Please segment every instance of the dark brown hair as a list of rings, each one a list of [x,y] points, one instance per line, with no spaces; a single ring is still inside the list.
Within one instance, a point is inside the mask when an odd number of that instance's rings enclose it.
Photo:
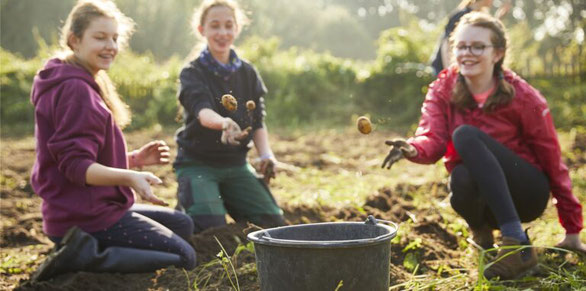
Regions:
[[[501,50],[503,54],[502,58],[494,66],[493,74],[497,80],[497,87],[493,95],[489,97],[483,107],[484,112],[492,112],[499,106],[509,104],[512,100],[515,94],[513,86],[504,79],[503,66],[506,54],[508,40],[504,26],[501,21],[485,13],[479,12],[471,12],[463,16],[450,38],[450,43],[453,48],[455,32],[468,25],[485,28],[492,31],[491,42],[494,49]],[[473,108],[477,106],[475,101],[465,82],[464,78],[461,74],[453,91],[451,101],[458,109]]]

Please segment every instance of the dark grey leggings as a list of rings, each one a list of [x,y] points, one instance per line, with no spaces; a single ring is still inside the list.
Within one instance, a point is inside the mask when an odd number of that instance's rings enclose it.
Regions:
[[[472,228],[479,228],[487,224],[493,228],[514,221],[529,222],[540,216],[546,207],[550,191],[548,179],[544,173],[474,126],[462,125],[454,131],[452,138],[456,150],[464,162],[454,168],[451,174],[450,185],[452,193],[451,204],[455,211],[463,217]]]

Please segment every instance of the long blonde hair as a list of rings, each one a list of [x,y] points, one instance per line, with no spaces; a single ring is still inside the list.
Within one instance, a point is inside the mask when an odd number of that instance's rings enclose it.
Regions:
[[[499,105],[505,105],[511,102],[515,94],[514,87],[504,79],[504,71],[503,66],[505,59],[508,41],[505,28],[500,20],[488,14],[480,12],[470,12],[462,17],[450,39],[451,48],[453,45],[455,32],[467,25],[485,28],[491,31],[491,42],[494,49],[502,50],[503,54],[502,58],[493,66],[493,75],[497,80],[497,87],[493,95],[488,98],[482,109],[486,112],[494,111]],[[476,103],[464,80],[463,76],[460,75],[452,94],[451,102],[460,109],[476,107]]]
[[[117,42],[120,49],[125,48],[131,35],[134,31],[135,24],[133,20],[123,14],[112,1],[106,0],[80,0],[73,8],[67,18],[64,25],[61,30],[60,44],[62,51],[58,53],[58,57],[67,63],[78,66],[85,67],[75,56],[71,45],[69,41],[72,36],[82,39],[84,33],[87,29],[92,21],[100,17],[107,17],[113,19],[117,22],[119,35]],[[129,124],[131,120],[131,115],[127,104],[121,100],[112,81],[104,70],[100,70],[94,77],[100,88],[100,94],[103,100],[113,114],[115,122],[119,127],[123,128]]]

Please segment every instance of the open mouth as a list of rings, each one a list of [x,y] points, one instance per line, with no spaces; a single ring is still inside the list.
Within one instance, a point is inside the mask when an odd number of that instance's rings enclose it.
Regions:
[[[106,61],[110,61],[114,59],[114,55],[108,54],[102,54],[98,55],[99,58]]]
[[[216,40],[214,41],[217,46],[222,47],[227,47],[229,44],[229,42],[224,40]]]
[[[460,64],[466,66],[470,66],[475,65],[479,63],[478,61],[466,60],[461,62],[460,63]]]

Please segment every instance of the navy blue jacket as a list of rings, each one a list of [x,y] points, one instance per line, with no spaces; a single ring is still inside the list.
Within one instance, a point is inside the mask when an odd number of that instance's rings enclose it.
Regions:
[[[183,68],[180,74],[180,86],[178,94],[178,99],[184,110],[183,115],[184,126],[177,130],[175,138],[178,145],[178,154],[174,166],[179,166],[192,159],[210,166],[221,167],[241,166],[246,163],[246,155],[250,148],[249,144],[255,130],[263,127],[265,113],[263,97],[267,90],[260,76],[254,67],[242,59],[242,66],[226,80],[211,73],[202,65],[196,59]],[[220,140],[222,131],[218,130],[213,130],[202,126],[197,117],[200,111],[207,107],[222,116],[232,118],[243,130],[250,126],[252,130],[247,139],[240,142],[240,146],[235,146],[222,144]],[[230,112],[221,105],[221,97],[225,94],[232,94],[238,102],[237,111]],[[253,100],[256,104],[256,109],[249,113],[245,107],[248,100]]]

